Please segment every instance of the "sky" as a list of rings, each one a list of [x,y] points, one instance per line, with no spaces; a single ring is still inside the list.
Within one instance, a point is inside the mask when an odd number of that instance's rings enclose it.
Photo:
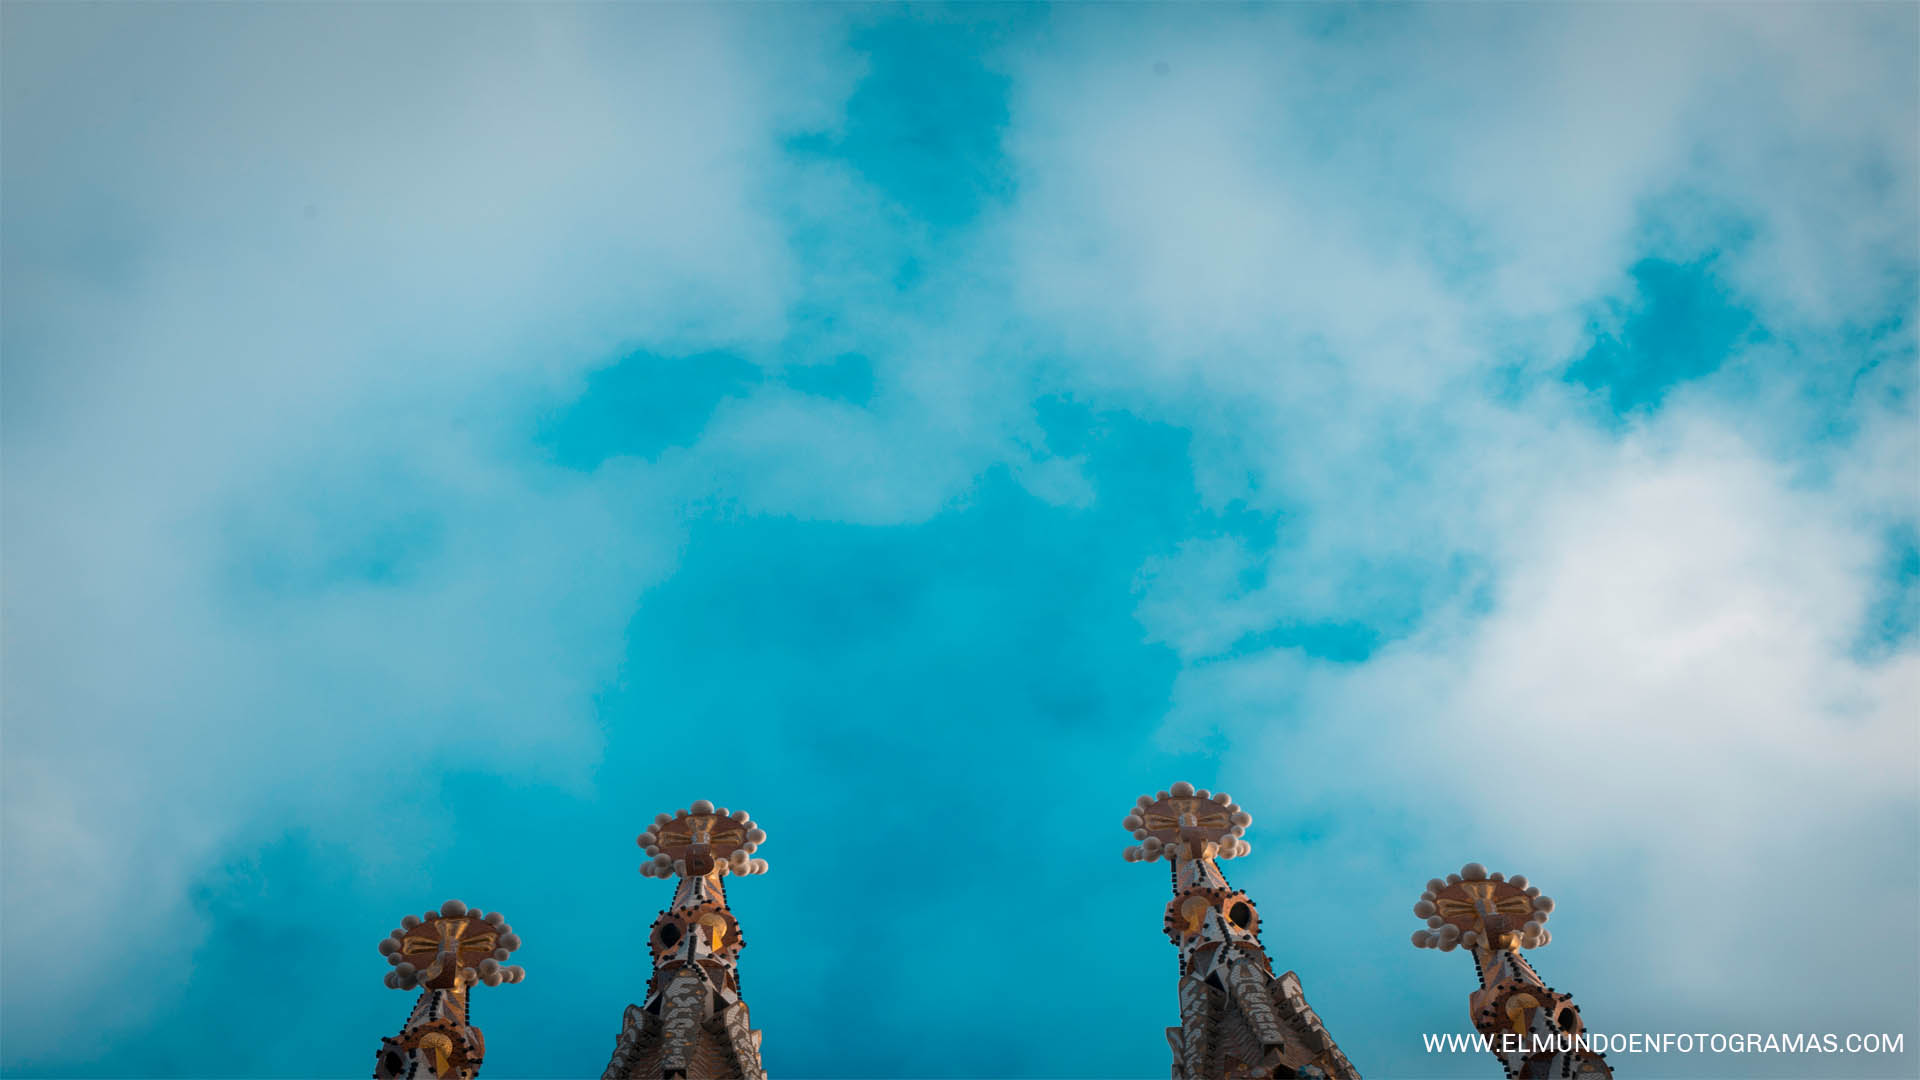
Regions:
[[[1424,881],[1477,860],[1555,895],[1554,941],[1531,959],[1599,1031],[1901,1033],[1903,1055],[1614,1055],[1623,1077],[1910,1077],[1920,1070],[1920,48],[1913,4],[1167,6],[9,4],[0,10],[0,857],[0,1069],[23,1078],[360,1076],[409,1009],[373,946],[401,917],[453,897],[509,916],[528,981],[476,994],[490,1077],[597,1077],[648,974],[644,938],[668,888],[637,873],[641,828],[700,797],[754,813],[772,871],[730,891],[748,937],[742,985],[775,1077],[1162,1077],[1177,1007],[1164,871],[1122,861],[1132,800],[1181,780],[1232,793],[1256,818],[1229,877],[1262,903],[1264,942],[1367,1077],[1487,1077],[1491,1060],[1423,1051],[1421,1033],[1466,1031],[1472,964],[1409,946]]]

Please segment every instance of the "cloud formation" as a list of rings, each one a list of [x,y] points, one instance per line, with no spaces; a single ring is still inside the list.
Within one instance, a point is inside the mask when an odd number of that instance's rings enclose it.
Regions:
[[[1422,1056],[1413,1032],[1458,1027],[1469,974],[1407,947],[1401,927],[1421,882],[1470,858],[1533,876],[1562,900],[1547,966],[1617,1029],[1901,1030],[1914,1014],[1912,909],[1920,902],[1915,536],[1916,26],[1911,9],[1835,8],[806,10],[604,9],[270,9],[11,6],[5,13],[5,971],[5,1066],[30,1075],[251,1075],[353,1068],[400,1015],[350,949],[403,912],[448,895],[516,912],[531,978],[481,1015],[503,1075],[591,1073],[638,981],[604,964],[606,912],[649,902],[622,857],[642,821],[699,796],[740,803],[792,847],[740,897],[757,948],[742,961],[771,1062],[790,1075],[1157,1075],[1172,1005],[1152,927],[1159,883],[1117,859],[1125,800],[1181,777],[1230,790],[1257,815],[1243,877],[1330,1028],[1369,1075],[1478,1075],[1486,1063]],[[265,1012],[249,996],[258,941],[311,974],[283,992],[319,1023],[280,1046],[198,1050]],[[867,880],[881,960],[856,963],[827,934],[836,881]],[[982,966],[1012,935],[1049,945],[1072,995]],[[866,990],[874,1042],[848,1049],[815,985]],[[956,1018],[1000,992],[1036,1005],[987,1039]],[[1833,919],[1836,881],[1871,892],[1838,940],[1793,929]],[[114,986],[133,953],[171,961],[140,995]],[[1050,1021],[1120,1033],[1096,1051],[1066,1047],[1036,1017]],[[872,882],[865,845],[917,854],[898,878]],[[1902,1075],[1913,1054],[1837,1065],[1848,1076]],[[1705,1057],[1658,1061],[1660,1076],[1725,1072]],[[1804,1060],[1740,1064],[1794,1076]]]

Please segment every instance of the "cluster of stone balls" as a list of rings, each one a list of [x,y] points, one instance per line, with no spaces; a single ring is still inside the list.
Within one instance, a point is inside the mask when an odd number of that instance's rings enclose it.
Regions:
[[[520,940],[499,912],[488,913],[468,908],[460,900],[448,900],[436,911],[426,911],[422,917],[404,916],[399,927],[379,943],[379,951],[395,969],[384,978],[388,988],[410,990],[418,987],[418,969],[402,957],[402,942],[409,932],[422,925],[439,919],[464,917],[482,920],[494,926],[498,933],[497,944],[491,955],[461,973],[465,983],[478,982],[491,987],[506,983],[516,983],[524,980],[525,970],[520,966],[503,966],[501,962],[520,946]]]
[[[1489,873],[1480,863],[1467,863],[1459,873],[1449,874],[1445,880],[1431,879],[1413,910],[1415,915],[1426,920],[1429,929],[1414,931],[1411,939],[1413,946],[1448,951],[1462,945],[1472,948],[1485,944],[1476,930],[1464,930],[1439,915],[1436,902],[1440,892],[1450,886],[1473,881],[1505,882],[1529,898],[1532,911],[1518,932],[1518,944],[1529,949],[1543,946],[1551,942],[1552,934],[1545,926],[1555,902],[1521,874],[1508,878],[1498,872]]]
[[[745,842],[728,854],[718,865],[722,872],[740,876],[765,873],[769,867],[765,860],[751,857],[766,840],[766,832],[754,825],[747,811],[717,808],[708,800],[697,800],[688,808],[657,816],[653,827],[639,835],[638,843],[653,860],[640,867],[641,874],[650,877],[666,877],[686,874],[686,863],[660,848],[658,830],[676,820],[696,816],[729,817],[745,829]]]
[[[1153,795],[1143,795],[1136,802],[1136,810],[1123,819],[1123,827],[1142,843],[1124,849],[1123,856],[1127,862],[1145,861],[1150,862],[1172,855],[1161,838],[1153,835],[1145,827],[1144,812],[1156,804],[1173,798],[1209,800],[1225,808],[1230,824],[1218,839],[1218,858],[1226,859],[1248,855],[1253,849],[1242,837],[1252,820],[1251,815],[1233,802],[1226,792],[1213,793],[1183,781]]]

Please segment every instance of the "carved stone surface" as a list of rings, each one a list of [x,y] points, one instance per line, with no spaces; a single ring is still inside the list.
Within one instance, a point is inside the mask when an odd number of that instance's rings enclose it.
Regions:
[[[1268,977],[1253,964],[1242,963],[1234,966],[1228,980],[1229,988],[1254,1034],[1263,1045],[1282,1046],[1288,1041],[1282,1031],[1278,1014],[1267,990]]]
[[[1221,994],[1199,980],[1189,977],[1180,984],[1180,1008],[1184,1037],[1181,1063],[1188,1077],[1207,1077],[1213,1074],[1213,1057],[1215,1029]]]
[[[478,1075],[484,1058],[484,1040],[478,1028],[467,1023],[466,993],[431,988],[422,993],[400,1034],[382,1040],[373,1075],[378,1080],[393,1080],[400,1077],[430,1077],[439,1080],[471,1080]]]
[[[722,1014],[722,1020],[735,1059],[739,1065],[739,1070],[744,1080],[765,1080],[766,1074],[761,1064],[759,1050],[761,1032],[751,1029],[748,1010],[744,1002],[737,1002],[726,1009]]]
[[[662,1063],[663,1069],[687,1071],[697,1051],[708,1002],[704,981],[693,972],[682,967],[672,978],[663,994],[664,1002],[661,1008],[664,1044]]]

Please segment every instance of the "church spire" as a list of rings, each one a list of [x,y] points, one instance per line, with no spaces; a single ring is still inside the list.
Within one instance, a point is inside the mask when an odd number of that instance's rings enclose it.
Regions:
[[[422,991],[399,1036],[383,1039],[372,1076],[377,1080],[432,1077],[436,1080],[472,1080],[480,1071],[485,1042],[479,1029],[470,1023],[469,992],[476,983],[492,986],[524,979],[524,968],[501,964],[521,942],[501,915],[468,908],[461,901],[451,900],[419,917],[408,915],[378,946],[393,968],[384,979],[388,988]]]
[[[1298,977],[1290,970],[1276,977],[1260,939],[1260,922],[1253,899],[1229,884],[1218,862],[1251,853],[1243,834],[1253,819],[1224,793],[1211,793],[1184,782],[1140,799],[1122,824],[1140,842],[1122,852],[1128,862],[1170,862],[1174,894],[1163,923],[1180,956],[1179,1000],[1181,1024],[1166,1031],[1173,1053],[1172,1080],[1261,1080],[1285,1077],[1359,1078],[1305,1000]]]
[[[1468,999],[1473,1022],[1511,1078],[1569,1077],[1581,1080],[1604,1080],[1613,1076],[1602,1055],[1579,1047],[1577,1038],[1586,1028],[1570,996],[1546,985],[1520,951],[1545,946],[1553,938],[1546,926],[1555,902],[1520,874],[1509,878],[1470,862],[1460,872],[1429,880],[1413,912],[1428,925],[1411,936],[1414,946],[1449,951],[1465,946],[1474,958],[1481,986]]]
[[[741,998],[737,959],[745,941],[728,906],[723,878],[765,873],[768,863],[752,856],[767,837],[745,811],[731,811],[701,799],[674,814],[661,814],[637,840],[651,860],[640,867],[643,876],[678,879],[671,906],[653,923],[649,940],[653,969],[644,1004],[628,1006],[604,1080],[708,1080],[712,1078],[766,1080],[759,1050],[762,1032],[750,1028],[747,1006]]]

